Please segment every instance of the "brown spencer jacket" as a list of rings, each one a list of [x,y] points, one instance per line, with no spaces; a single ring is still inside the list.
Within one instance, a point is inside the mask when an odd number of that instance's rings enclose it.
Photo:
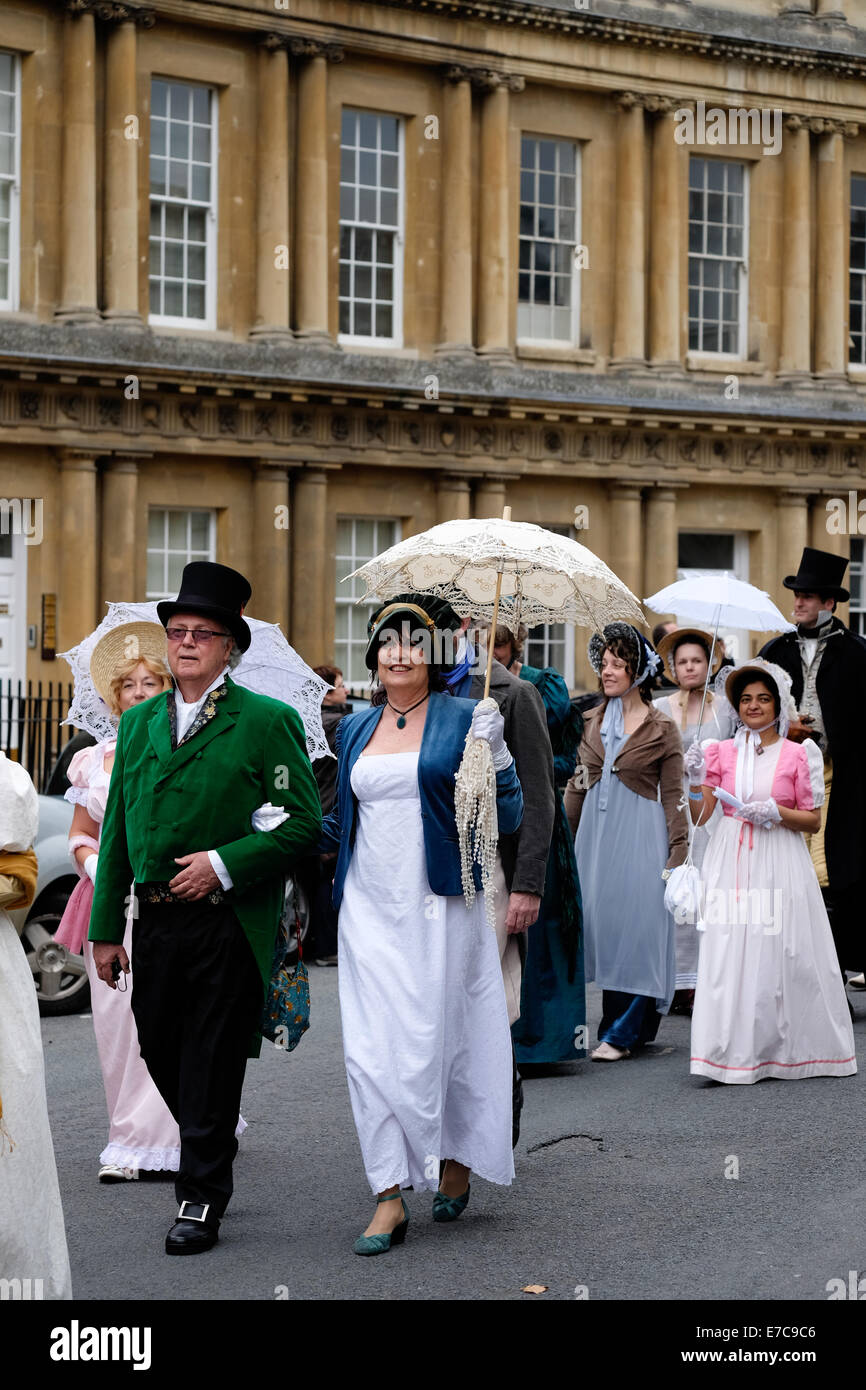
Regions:
[[[673,721],[650,704],[645,720],[625,742],[615,760],[613,771],[630,790],[651,800],[661,800],[667,822],[669,854],[666,868],[674,868],[685,861],[688,848],[688,836],[686,812],[677,808],[683,792],[683,759],[681,737]],[[584,728],[575,773],[567,784],[564,796],[565,809],[573,835],[577,831],[586,790],[600,780],[604,758],[604,749],[601,737],[601,724],[606,707],[605,702],[584,714]]]

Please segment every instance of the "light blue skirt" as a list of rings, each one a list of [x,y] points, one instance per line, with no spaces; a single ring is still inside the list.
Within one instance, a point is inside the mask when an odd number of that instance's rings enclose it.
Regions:
[[[674,993],[676,976],[675,923],[664,905],[665,882],[660,878],[668,857],[668,835],[663,806],[628,789],[615,774],[610,777],[607,809],[599,809],[601,783],[597,783],[587,791],[574,844],[583,899],[585,966],[586,979],[603,988],[653,998],[660,1013],[667,1013]]]

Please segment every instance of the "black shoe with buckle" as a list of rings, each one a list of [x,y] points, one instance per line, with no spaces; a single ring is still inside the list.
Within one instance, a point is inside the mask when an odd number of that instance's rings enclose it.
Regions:
[[[176,1222],[166,1237],[165,1244],[166,1253],[170,1255],[191,1255],[205,1252],[210,1249],[217,1243],[219,1222],[215,1216],[210,1216],[210,1204],[184,1200],[181,1204]]]

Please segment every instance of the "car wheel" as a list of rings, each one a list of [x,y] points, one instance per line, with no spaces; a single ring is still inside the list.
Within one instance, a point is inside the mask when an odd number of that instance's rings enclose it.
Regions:
[[[36,904],[25,924],[22,934],[22,941],[34,981],[41,1015],[54,1016],[76,1013],[88,1007],[90,1000],[89,985],[82,956],[74,954],[54,940],[69,894],[54,887]]]

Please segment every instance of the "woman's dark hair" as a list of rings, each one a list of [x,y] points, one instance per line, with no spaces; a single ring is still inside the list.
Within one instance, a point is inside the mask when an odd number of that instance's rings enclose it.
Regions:
[[[708,665],[710,660],[710,647],[706,640],[693,633],[685,633],[674,641],[671,648],[670,659],[672,667],[674,665],[676,654],[680,647],[684,645],[696,645],[700,647],[706,657]]]
[[[341,669],[331,665],[324,664],[313,668],[315,674],[324,680],[333,687],[336,683],[337,676],[342,677],[343,673]]]
[[[453,694],[453,690],[446,684],[441,667],[431,664],[428,667],[428,692],[441,692]],[[384,687],[379,685],[374,692],[371,698],[371,705],[380,706],[386,703],[387,697]]]
[[[737,676],[732,682],[731,687],[734,709],[738,711],[743,692],[746,686],[753,683],[761,683],[772,696],[774,701],[774,717],[778,719],[781,709],[781,702],[779,692],[774,681],[767,675],[747,670]]]
[[[634,652],[631,644],[622,638],[616,637],[606,642],[602,654],[608,650],[612,655],[625,662],[626,668],[630,683],[634,682],[637,671]],[[649,679],[637,687],[644,704],[652,704],[651,681]],[[599,675],[598,689],[604,692],[603,684]]]

